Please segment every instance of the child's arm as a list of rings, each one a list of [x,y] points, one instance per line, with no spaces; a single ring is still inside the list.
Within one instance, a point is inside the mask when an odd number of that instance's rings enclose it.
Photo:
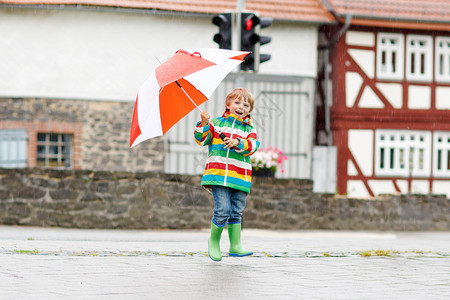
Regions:
[[[256,152],[259,147],[260,143],[257,138],[256,131],[253,127],[252,130],[245,140],[244,138],[240,138],[236,139],[239,143],[235,146],[235,151],[242,154],[244,156],[249,156]]]
[[[201,122],[198,123],[196,127],[195,132],[194,134],[196,143],[201,146],[209,145],[211,143],[213,134],[214,134],[214,128],[210,125],[209,121],[210,117],[206,110],[201,113]]]
[[[204,127],[209,124],[209,122],[210,116],[206,110],[205,110],[201,112],[201,126]]]

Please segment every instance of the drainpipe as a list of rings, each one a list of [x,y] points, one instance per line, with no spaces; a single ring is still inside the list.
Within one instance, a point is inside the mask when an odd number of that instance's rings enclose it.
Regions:
[[[319,46],[318,49],[319,51],[324,50],[324,65],[325,87],[324,94],[325,102],[324,100],[325,112],[325,130],[327,134],[327,145],[332,146],[333,141],[332,136],[330,120],[330,107],[331,103],[329,87],[329,73],[330,69],[329,58],[329,51],[331,47],[335,45],[342,35],[347,31],[351,24],[352,15],[346,15],[345,22],[343,26],[330,40],[327,44]],[[340,24],[341,22],[339,16],[337,13],[327,0],[322,0],[324,4],[327,9]]]

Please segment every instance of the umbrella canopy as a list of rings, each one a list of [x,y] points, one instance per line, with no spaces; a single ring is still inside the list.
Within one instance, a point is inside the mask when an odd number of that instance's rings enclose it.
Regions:
[[[213,92],[228,73],[241,63],[248,52],[219,49],[196,49],[194,50],[179,50],[169,59],[154,70],[150,76],[140,88],[135,103],[130,136],[130,147],[132,148],[141,142],[151,138],[164,135],[170,128],[195,108],[209,99]]]

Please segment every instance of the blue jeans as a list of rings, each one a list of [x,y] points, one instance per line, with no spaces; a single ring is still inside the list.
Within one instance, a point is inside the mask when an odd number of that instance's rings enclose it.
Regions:
[[[247,193],[239,190],[227,187],[219,186],[212,186],[212,192],[215,204],[212,222],[219,227],[223,227],[226,223],[233,224],[241,223],[242,219],[242,214],[246,204]]]

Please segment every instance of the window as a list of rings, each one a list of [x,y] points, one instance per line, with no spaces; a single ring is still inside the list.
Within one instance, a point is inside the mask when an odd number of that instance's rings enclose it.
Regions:
[[[71,135],[67,134],[43,133],[38,133],[37,142],[37,166],[40,167],[62,168],[63,167],[68,168],[72,166],[72,158],[71,143],[72,139]]]
[[[436,53],[435,58],[435,75],[436,81],[441,81],[450,82],[450,37],[436,37],[435,48]]]
[[[404,66],[403,62],[404,48],[404,38],[402,34],[384,33],[379,33],[377,37],[377,77],[380,79],[386,79],[403,80],[403,72]]]
[[[375,147],[375,174],[381,176],[392,176],[407,177],[411,176],[420,177],[426,177],[430,176],[431,164],[431,152],[430,148],[431,144],[431,132],[421,131],[377,130],[375,136],[376,140]]]
[[[7,129],[3,130],[0,130],[0,168],[25,168],[27,165],[27,133],[25,129]]]
[[[433,168],[433,175],[437,177],[450,177],[450,132],[434,132],[434,138],[433,145],[434,143]]]
[[[406,77],[408,80],[425,81],[432,81],[432,36],[412,35],[408,35],[406,45]]]

